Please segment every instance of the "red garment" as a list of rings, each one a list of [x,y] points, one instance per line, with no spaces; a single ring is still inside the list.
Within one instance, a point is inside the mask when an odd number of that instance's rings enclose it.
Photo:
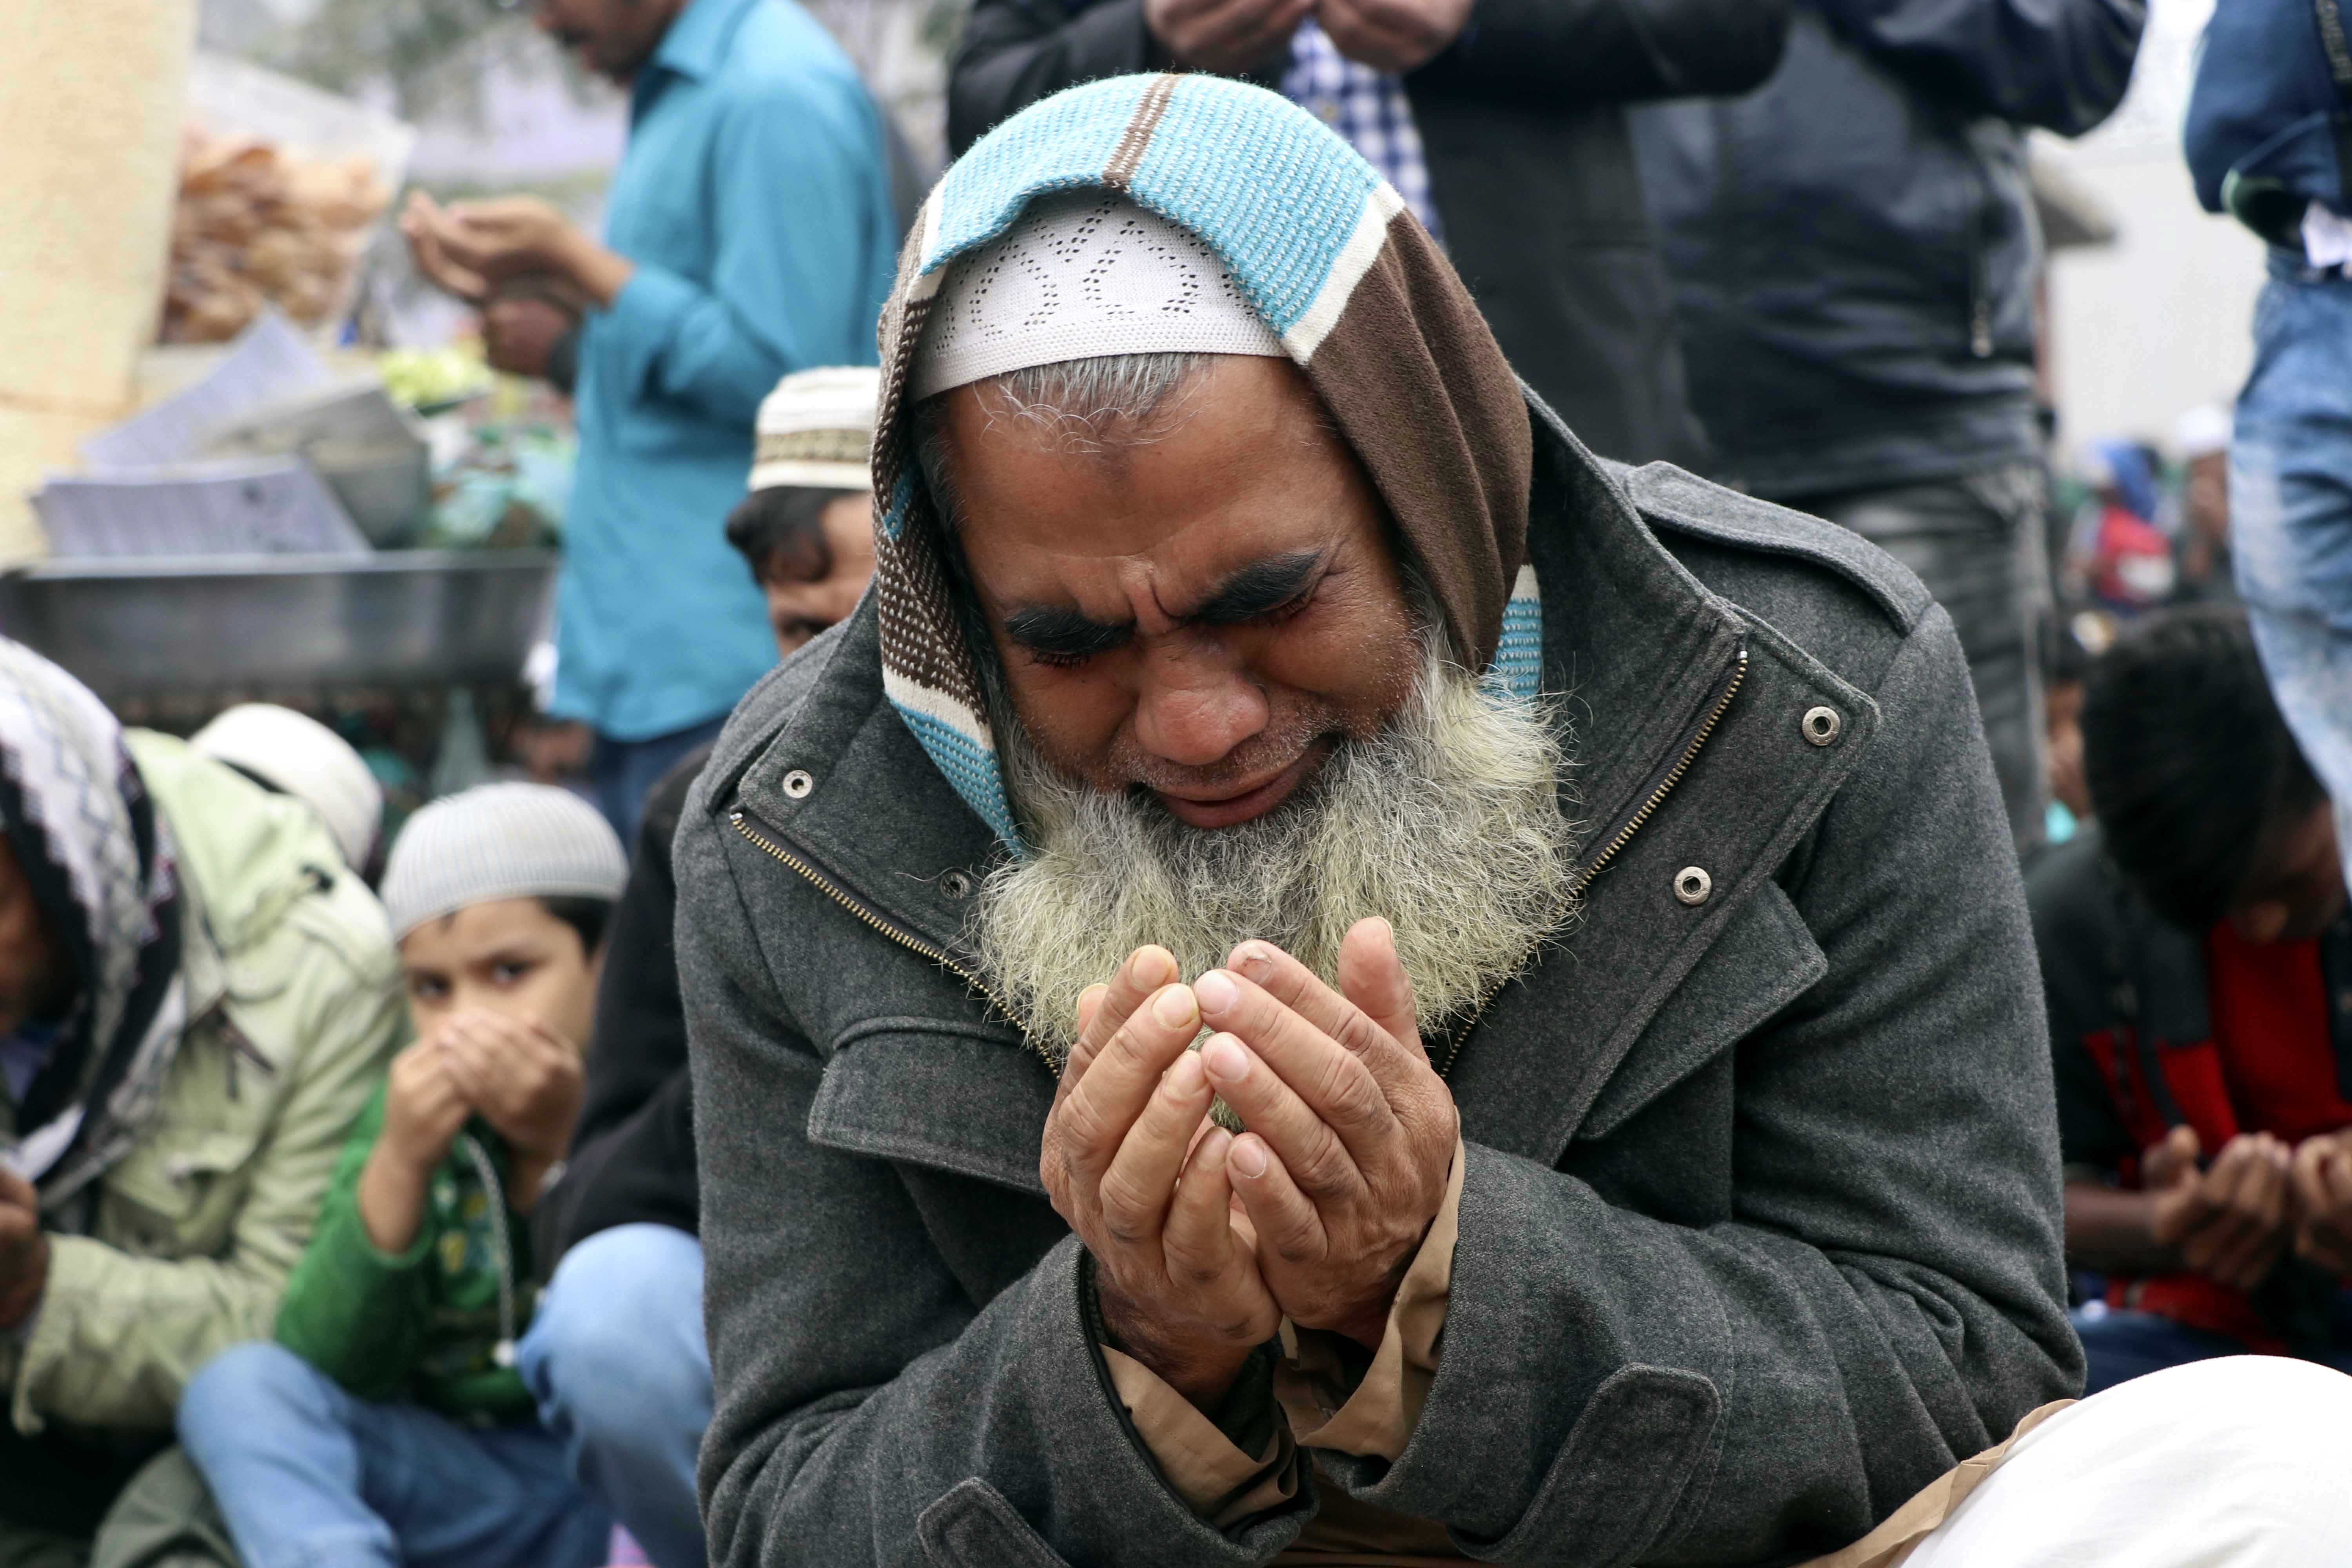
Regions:
[[[2352,1125],[2352,1104],[2342,1094],[2330,1026],[2329,1003],[2317,941],[2250,944],[2224,921],[2208,932],[2203,944],[2211,1038],[2182,1046],[2159,1045],[2157,1055],[2165,1085],[2209,1160],[2242,1131],[2267,1131],[2291,1144]],[[2112,1281],[2109,1304],[2147,1311],[2246,1342],[2252,1350],[2273,1352],[2282,1349],[2245,1297],[2193,1274]],[[2160,1141],[2167,1130],[2135,1058],[2108,1035],[2086,1041],[2118,1092],[2118,1105],[2143,1148]]]

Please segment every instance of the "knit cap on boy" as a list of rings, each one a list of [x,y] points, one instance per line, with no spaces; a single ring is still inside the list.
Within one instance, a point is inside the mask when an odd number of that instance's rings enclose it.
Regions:
[[[392,847],[380,894],[397,940],[424,923],[473,904],[509,899],[579,897],[617,901],[627,878],[626,858],[617,837],[600,812],[575,795],[552,786],[518,783],[486,784],[432,803],[411,817]]]

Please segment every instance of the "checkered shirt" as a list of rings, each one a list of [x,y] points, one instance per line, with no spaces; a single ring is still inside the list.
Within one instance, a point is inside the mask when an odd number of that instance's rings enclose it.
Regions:
[[[1340,135],[1394,187],[1431,235],[1443,244],[1444,235],[1432,196],[1424,151],[1402,79],[1345,58],[1314,18],[1308,17],[1294,33],[1289,60],[1280,82],[1281,94],[1319,118]]]

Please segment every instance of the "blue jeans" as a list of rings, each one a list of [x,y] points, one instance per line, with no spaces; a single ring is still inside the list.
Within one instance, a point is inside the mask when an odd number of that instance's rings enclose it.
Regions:
[[[476,1428],[410,1404],[362,1401],[281,1345],[256,1342],[233,1347],[208,1363],[189,1384],[178,1413],[179,1436],[188,1456],[206,1480],[247,1568],[312,1568],[319,1564],[370,1563],[416,1568],[592,1568],[604,1561],[611,1535],[610,1516],[571,1482],[558,1440],[535,1424]]]
[[[2256,309],[2254,364],[2237,406],[2230,482],[2234,572],[2263,661],[2284,716],[2336,805],[2342,847],[2352,872],[2352,279],[2314,277],[2294,258],[2273,251],[2270,277]]]
[[[560,1437],[572,1476],[612,1511],[659,1568],[700,1568],[707,1557],[696,1485],[696,1455],[712,1413],[712,1379],[702,1316],[703,1252],[698,1238],[666,1225],[641,1223],[614,1227],[585,1238],[564,1254],[518,1348],[518,1368],[538,1401],[546,1428]]]
[[[627,849],[634,853],[635,837],[646,797],[655,784],[681,759],[716,739],[728,716],[723,714],[700,723],[666,734],[635,742],[620,741],[599,732],[595,735],[587,767],[588,782],[595,802]]]

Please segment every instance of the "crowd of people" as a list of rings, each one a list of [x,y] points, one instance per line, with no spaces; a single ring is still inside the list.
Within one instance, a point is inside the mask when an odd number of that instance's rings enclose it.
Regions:
[[[593,733],[583,787],[502,781],[442,798],[377,844],[381,795],[332,731],[268,704],[233,708],[189,740],[123,726],[64,669],[0,637],[0,1565],[1162,1564],[2307,1564],[2352,1549],[2352,975],[2342,334],[2352,175],[2336,163],[2347,88],[2308,0],[2240,0],[2215,19],[2188,127],[2200,192],[2273,242],[2253,376],[2229,433],[2200,436],[2170,605],[2072,556],[2105,632],[2078,637],[2057,612],[2033,372],[2037,250],[2020,129],[2087,130],[2121,99],[2143,21],[2139,0],[1052,0],[977,4],[950,83],[954,163],[917,205],[895,195],[903,154],[845,57],[793,0],[537,0],[541,24],[632,93],[631,134],[603,241],[526,199],[410,204],[403,227],[427,275],[481,307],[493,353],[573,392],[583,454],[561,588],[558,712]],[[2137,470],[2118,449],[2082,534],[2128,540]]]

